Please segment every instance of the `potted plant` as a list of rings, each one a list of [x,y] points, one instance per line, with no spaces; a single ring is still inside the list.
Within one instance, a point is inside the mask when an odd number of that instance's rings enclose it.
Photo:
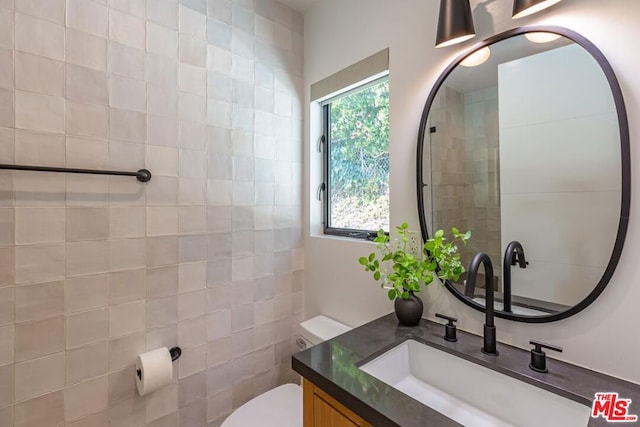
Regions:
[[[379,230],[375,241],[379,254],[373,252],[367,257],[359,257],[359,263],[364,266],[365,270],[373,272],[373,278],[377,281],[381,281],[381,287],[388,290],[387,294],[390,300],[395,300],[395,311],[400,323],[406,326],[414,326],[418,324],[423,312],[423,305],[421,300],[414,294],[433,281],[435,272],[443,282],[450,279],[457,280],[465,270],[461,262],[457,244],[461,242],[464,246],[471,235],[470,231],[461,234],[456,227],[451,229],[451,238],[447,239],[443,230],[436,231],[433,237],[427,240],[422,247],[421,254],[412,254],[409,248],[410,239],[419,239],[416,233],[410,232],[408,224],[404,223],[396,228],[396,236],[392,244],[390,237],[383,230]]]

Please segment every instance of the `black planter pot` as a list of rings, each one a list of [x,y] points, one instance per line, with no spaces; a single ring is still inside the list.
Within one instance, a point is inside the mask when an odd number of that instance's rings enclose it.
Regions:
[[[409,299],[396,298],[394,303],[395,307],[395,313],[401,325],[406,326],[417,326],[422,316],[424,308],[422,300],[411,291]]]

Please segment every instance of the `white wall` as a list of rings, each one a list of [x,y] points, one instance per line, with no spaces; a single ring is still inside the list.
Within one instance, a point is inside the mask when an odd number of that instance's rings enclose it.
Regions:
[[[583,300],[593,289],[603,275],[613,249],[618,227],[621,197],[619,133],[614,101],[606,77],[593,57],[579,45],[572,44],[498,65],[499,104],[502,254],[511,240],[516,240],[523,244],[529,266],[525,269],[514,268],[512,274],[514,295],[571,306]]]
[[[394,224],[404,221],[417,224],[415,180],[415,156],[419,119],[430,88],[442,70],[462,49],[469,48],[474,42],[458,47],[434,49],[438,0],[322,0],[305,15],[305,75],[306,99],[309,100],[309,85],[385,47],[390,47],[391,127],[391,217]],[[596,302],[580,314],[559,322],[537,325],[519,323],[497,319],[498,337],[500,341],[527,348],[529,339],[534,338],[564,346],[563,359],[640,383],[640,370],[637,365],[640,342],[636,339],[640,316],[637,306],[640,299],[640,264],[636,261],[640,254],[640,224],[639,220],[640,173],[633,174],[631,218],[627,241],[619,266],[610,284]],[[544,12],[515,22],[510,17],[512,3],[508,0],[490,1],[471,1],[479,40],[510,28],[533,23],[560,25],[582,33],[603,51],[616,71],[625,95],[630,122],[632,143],[640,138],[640,79],[637,71],[640,67],[640,55],[636,54],[632,41],[640,39],[640,27],[636,22],[640,12],[640,2],[636,0],[566,0]],[[305,243],[306,267],[306,316],[322,312],[351,325],[361,324],[392,311],[392,305],[373,281],[358,265],[356,257],[371,250],[372,244],[314,237],[307,235]],[[482,330],[483,314],[462,304],[436,283],[421,295],[426,301],[426,316],[432,319],[436,311],[457,316],[462,329],[478,333]],[[307,149],[308,215],[317,220],[320,205],[312,198],[315,194],[319,156],[313,149]],[[632,169],[640,169],[640,152],[632,149]],[[317,120],[307,120],[307,131],[317,131]],[[307,147],[315,146],[316,133],[308,142]]]

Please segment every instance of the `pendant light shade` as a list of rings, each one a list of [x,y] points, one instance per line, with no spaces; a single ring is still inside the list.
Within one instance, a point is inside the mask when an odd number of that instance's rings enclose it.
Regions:
[[[562,0],[514,0],[513,11],[512,17],[515,19],[531,15],[549,7],[555,4],[560,2]]]
[[[436,41],[436,48],[448,46],[465,41],[475,36],[475,30],[469,0],[441,0]]]

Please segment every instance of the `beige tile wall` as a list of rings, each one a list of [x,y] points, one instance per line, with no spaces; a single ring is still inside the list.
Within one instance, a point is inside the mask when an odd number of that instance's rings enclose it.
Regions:
[[[218,426],[227,414],[253,396],[292,379],[293,327],[302,317],[301,183],[302,169],[302,16],[272,0],[0,0],[0,163],[134,170],[147,166],[155,176],[147,185],[130,178],[0,171],[0,426],[150,426]],[[173,384],[143,399],[136,394],[133,367],[137,353],[163,346],[182,346]]]
[[[466,182],[470,184],[465,188],[464,201],[464,209],[466,221],[466,227],[473,230],[473,237],[468,246],[467,253],[471,252],[471,256],[480,251],[487,253],[492,259],[494,266],[494,276],[502,277],[501,268],[504,253],[502,249],[500,183],[500,149],[498,107],[498,87],[494,86],[464,94],[465,154],[465,172]],[[502,289],[502,283],[500,278],[498,284],[498,290]]]
[[[431,162],[432,196],[434,228],[448,230],[454,226],[464,230],[472,230],[472,238],[466,246],[460,249],[462,262],[466,267],[477,252],[486,252],[494,262],[494,274],[499,277],[502,257],[500,225],[500,187],[498,122],[497,109],[497,87],[492,87],[464,94],[452,88],[443,86],[434,100],[430,115],[431,125],[437,127],[437,132],[430,135]],[[499,281],[498,290],[502,286]]]
[[[465,188],[468,184],[465,178],[465,140],[464,117],[464,94],[444,85],[435,97],[430,114],[431,126],[436,127],[436,132],[429,135],[429,140],[431,152],[430,167],[432,183],[432,201],[433,229],[430,234],[439,229],[444,229],[448,234],[452,227],[457,227],[463,230],[469,229],[464,209]],[[460,248],[465,265],[470,259],[464,248]]]

